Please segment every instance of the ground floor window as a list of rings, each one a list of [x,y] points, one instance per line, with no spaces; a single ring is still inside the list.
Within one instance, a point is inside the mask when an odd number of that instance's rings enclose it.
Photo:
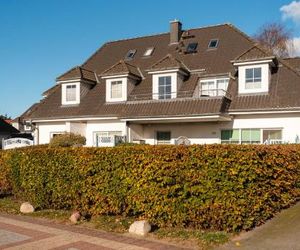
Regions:
[[[263,143],[270,144],[277,144],[282,142],[282,130],[276,129],[265,129],[267,130],[263,130]]]
[[[157,131],[156,137],[157,141],[158,146],[159,145],[164,144],[170,144],[171,142],[171,132],[169,131]]]
[[[120,136],[122,135],[122,131],[99,131],[94,133],[95,137],[95,146],[103,146],[107,145],[114,144],[115,135],[116,136]]]
[[[261,130],[259,129],[242,129],[241,132],[241,143],[244,144],[257,144],[261,143]]]
[[[252,128],[249,128],[245,129],[233,129],[221,130],[221,143],[231,143],[252,144],[257,144],[261,143],[270,144],[277,144],[282,143],[282,129],[262,129]]]
[[[63,132],[51,132],[50,135],[50,139],[51,139],[59,135],[61,135],[65,133]]]
[[[239,129],[233,129],[229,130],[222,130],[221,133],[221,142],[224,143],[240,143],[239,134]]]

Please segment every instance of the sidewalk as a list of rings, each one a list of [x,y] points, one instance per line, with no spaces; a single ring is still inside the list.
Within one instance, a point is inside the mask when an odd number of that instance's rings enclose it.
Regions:
[[[241,235],[237,237],[227,244],[219,247],[217,250],[235,250],[233,249],[242,250],[300,250],[300,201],[297,204],[285,210],[278,214],[272,219],[267,222],[263,225],[252,230],[252,231],[241,233]]]
[[[78,226],[64,225],[51,222],[36,218],[22,216],[1,214],[0,212],[0,249],[29,250],[37,249],[42,250],[46,249],[65,250],[93,250],[100,249],[107,250],[111,249],[136,250],[155,249],[178,250],[184,248],[179,248],[173,245],[168,245],[155,241],[146,240],[140,237],[133,237],[104,232],[99,230],[85,228]]]

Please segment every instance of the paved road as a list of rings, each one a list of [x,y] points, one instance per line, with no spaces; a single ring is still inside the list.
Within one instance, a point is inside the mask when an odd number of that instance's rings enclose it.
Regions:
[[[233,249],[247,250],[300,250],[300,202],[292,207],[283,211],[265,224],[249,232],[241,234],[241,235],[228,244],[216,249],[221,250],[235,250]]]
[[[35,218],[20,216],[0,214],[0,249],[21,250],[31,250],[35,249],[40,250],[48,249],[63,250],[92,250],[101,249],[105,250],[116,249],[129,250],[164,249],[169,250],[173,249],[175,250],[183,249],[172,245],[168,245],[155,241],[146,240],[142,238],[131,237],[85,228],[78,226],[73,226],[63,225]]]

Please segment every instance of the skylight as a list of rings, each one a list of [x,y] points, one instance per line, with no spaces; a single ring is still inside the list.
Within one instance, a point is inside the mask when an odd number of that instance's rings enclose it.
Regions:
[[[129,50],[126,55],[125,59],[130,60],[131,58],[132,60],[136,52],[136,49],[131,49],[133,50]]]
[[[213,39],[211,40],[210,41],[208,47],[209,48],[217,48],[218,46],[218,44],[219,40],[217,39]]]
[[[189,43],[186,50],[186,53],[195,53],[198,45],[198,43]]]
[[[147,57],[145,56],[151,56],[154,50],[154,47],[150,47],[146,49],[143,56]]]

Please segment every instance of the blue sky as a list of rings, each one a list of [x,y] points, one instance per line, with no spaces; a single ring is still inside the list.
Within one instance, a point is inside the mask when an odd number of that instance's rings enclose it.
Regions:
[[[279,0],[258,0],[246,1],[230,0],[202,1],[192,0],[188,1],[164,0],[139,1],[135,0],[120,1],[112,0],[107,1],[93,0],[0,0],[0,114],[7,114],[13,117],[18,116],[34,103],[41,99],[41,93],[55,84],[55,78],[72,67],[82,63],[106,41],[121,39],[169,31],[169,20],[179,19],[183,24],[183,28],[192,28],[229,22],[235,25],[243,31],[250,35],[254,34],[260,26],[268,22],[281,21],[294,31],[293,35],[300,46],[300,2]]]

